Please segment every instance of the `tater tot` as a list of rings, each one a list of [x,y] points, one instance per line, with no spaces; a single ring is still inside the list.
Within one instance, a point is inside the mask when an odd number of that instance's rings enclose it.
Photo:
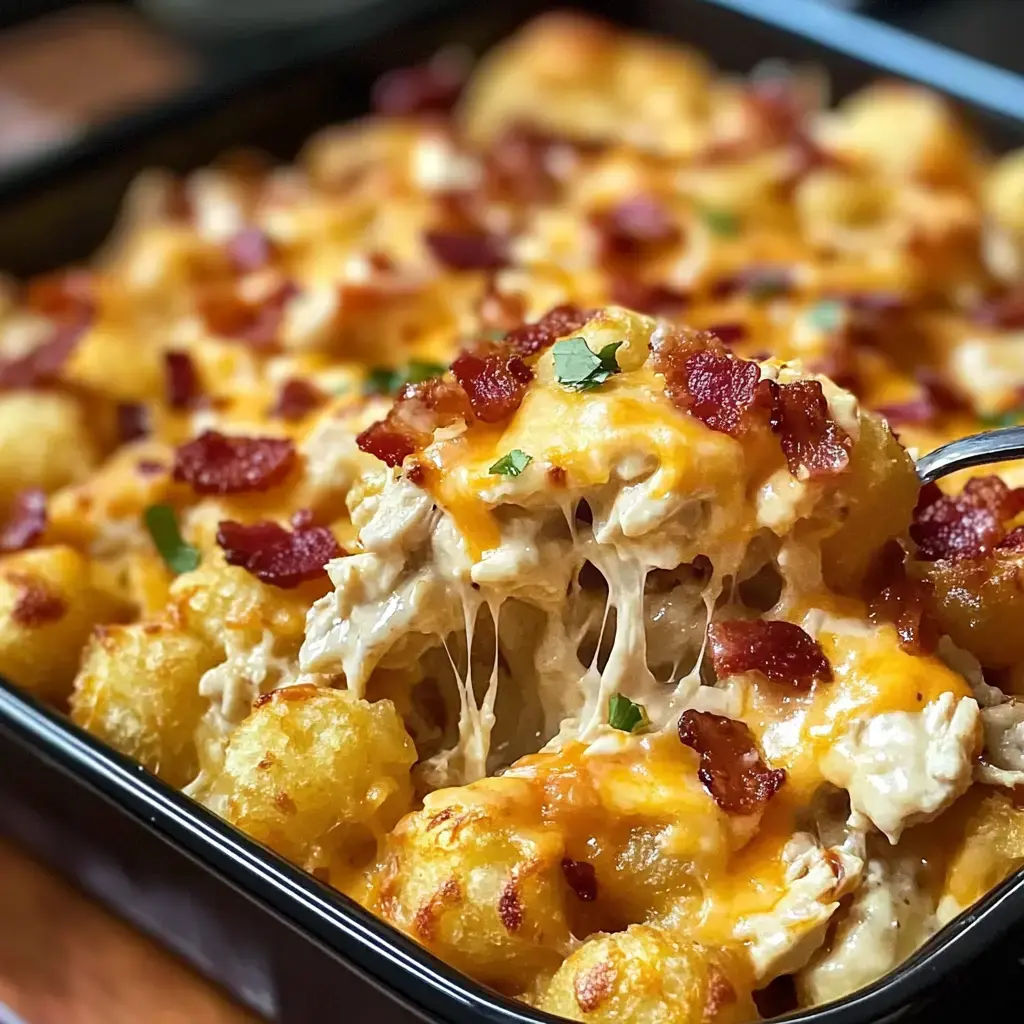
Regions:
[[[0,513],[5,510],[16,493],[27,488],[39,488],[48,492],[81,479],[97,464],[99,456],[80,402],[72,396],[54,392],[14,391],[0,394]]]
[[[557,831],[540,828],[538,794],[526,780],[499,777],[481,780],[470,787],[438,791],[426,797],[424,809],[405,818],[393,832],[377,878],[376,911],[460,970],[504,990],[525,991],[542,974],[553,972],[570,946],[565,901],[572,896],[561,870],[563,840]]]
[[[0,562],[0,673],[38,697],[59,702],[69,694],[83,648],[94,625],[125,618],[129,608],[93,585],[88,562],[77,552],[63,545],[36,549],[9,556]]]
[[[564,962],[537,1003],[540,1009],[574,1020],[588,1022],[629,1022],[633,1024],[739,1024],[758,1019],[742,959],[738,955],[705,947],[653,928],[635,925],[620,933],[596,935],[587,941]]]
[[[346,691],[302,685],[280,689],[261,698],[250,715],[232,733],[224,751],[221,772],[212,784],[206,802],[222,812],[227,820],[285,857],[310,870],[365,854],[368,839],[385,834],[408,808],[411,795],[410,769],[416,757],[414,745],[390,701],[369,703]]]
[[[209,702],[199,694],[199,679],[216,662],[211,647],[165,623],[154,622],[98,628],[85,652],[70,702],[72,719],[116,749],[132,757],[170,784],[181,788],[193,779],[198,769],[194,733]]]

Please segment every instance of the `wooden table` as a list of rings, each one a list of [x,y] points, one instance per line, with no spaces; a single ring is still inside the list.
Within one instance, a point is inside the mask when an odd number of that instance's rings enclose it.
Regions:
[[[258,1024],[257,1018],[242,1010],[174,958],[8,844],[0,840],[0,1000],[27,1024]]]

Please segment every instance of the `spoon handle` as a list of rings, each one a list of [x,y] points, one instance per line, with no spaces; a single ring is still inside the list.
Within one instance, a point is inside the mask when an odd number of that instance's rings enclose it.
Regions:
[[[917,461],[917,472],[922,483],[929,483],[963,469],[1005,461],[1024,458],[1024,426],[1015,426],[1008,428],[993,430],[959,439],[934,450]]]

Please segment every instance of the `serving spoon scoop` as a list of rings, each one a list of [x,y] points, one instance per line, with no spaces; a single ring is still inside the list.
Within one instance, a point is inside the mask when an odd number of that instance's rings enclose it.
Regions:
[[[1024,425],[1002,428],[962,438],[937,448],[918,460],[916,464],[917,473],[922,483],[927,484],[961,470],[983,465],[1024,458]]]

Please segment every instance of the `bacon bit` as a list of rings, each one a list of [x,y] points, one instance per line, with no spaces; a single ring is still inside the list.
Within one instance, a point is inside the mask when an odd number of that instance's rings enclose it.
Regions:
[[[797,690],[808,690],[815,681],[832,681],[832,670],[820,644],[797,625],[786,621],[732,620],[710,624],[707,631],[713,665],[720,678],[754,671],[774,682],[787,684]]]
[[[578,899],[584,902],[591,902],[597,899],[598,891],[598,883],[594,867],[589,862],[563,858],[561,865],[562,871],[566,881]]]
[[[404,385],[385,419],[376,422],[358,435],[356,441],[359,448],[393,467],[400,466],[405,458],[430,444],[435,429],[451,425],[460,419],[467,423],[473,420],[473,411],[467,394],[460,385],[445,378],[433,378],[419,383]]]
[[[1016,330],[1024,328],[1024,290],[1019,288],[985,299],[972,311],[972,319],[979,324],[1001,330]]]
[[[154,476],[165,472],[167,469],[166,465],[158,461],[146,459],[141,459],[136,463],[135,468],[136,472],[143,476]]]
[[[611,278],[609,286],[609,296],[613,303],[648,315],[661,316],[676,316],[691,302],[691,296],[687,293],[663,284],[646,283],[624,275],[616,275]]]
[[[451,365],[451,371],[467,394],[475,417],[486,423],[496,423],[508,418],[518,409],[533,375],[530,369],[507,343],[482,343],[471,350],[464,350]]]
[[[1024,550],[1024,526],[1018,526],[1012,530],[997,544],[997,548],[1001,550]]]
[[[265,491],[284,481],[296,461],[296,449],[291,440],[281,438],[228,436],[212,430],[207,430],[191,441],[176,449],[173,476],[176,481],[189,483],[197,494],[223,494]]]
[[[506,930],[513,933],[519,930],[522,926],[524,914],[519,892],[518,882],[514,878],[510,878],[505,883],[500,894],[497,906],[498,915]]]
[[[722,322],[710,326],[706,329],[726,346],[730,346],[746,339],[749,334],[748,326],[739,322]]]
[[[509,332],[504,339],[512,348],[515,354],[525,358],[536,354],[552,346],[554,342],[579,330],[593,315],[593,311],[585,311],[572,304],[563,304],[553,308],[535,323],[522,325]]]
[[[925,582],[912,579],[906,574],[906,554],[897,540],[890,540],[880,551],[865,580],[864,589],[872,622],[877,624],[890,623],[896,627],[900,640],[900,647],[909,654],[924,654],[932,652],[938,644],[939,629],[926,611],[929,589]]]
[[[144,404],[138,403],[118,403],[116,410],[116,420],[119,443],[125,444],[148,435],[151,431],[148,410]]]
[[[616,968],[609,960],[603,960],[592,966],[582,969],[575,974],[573,986],[574,995],[579,1008],[585,1013],[591,1013],[598,1009],[611,993],[616,979]]]
[[[973,558],[979,557],[994,549],[1005,536],[1005,524],[1024,510],[1024,488],[1009,489],[996,475],[970,479],[959,495],[944,495],[936,488],[923,489],[910,528],[910,536],[918,546],[916,557],[926,560]]]
[[[666,394],[677,407],[688,412],[711,429],[737,437],[743,435],[759,417],[765,421],[771,406],[772,393],[760,379],[760,369],[756,363],[738,358],[725,350],[721,342],[707,331],[682,330],[663,334],[651,343],[653,369],[664,376]]]
[[[247,227],[235,234],[226,244],[227,253],[236,272],[247,273],[264,268],[275,258],[276,246],[263,230],[255,227]]]
[[[710,713],[687,709],[679,718],[678,731],[681,742],[700,754],[699,778],[718,806],[728,814],[745,815],[760,811],[787,778],[784,769],[769,769],[762,759],[753,735],[745,723]]]
[[[502,237],[482,232],[429,230],[424,233],[424,242],[436,261],[449,268],[456,270],[498,270],[509,264],[506,248],[506,240]]]
[[[172,409],[181,410],[192,408],[202,394],[202,388],[197,370],[193,361],[187,352],[179,351],[167,351],[164,355],[165,389],[166,400]]]
[[[906,402],[877,407],[877,411],[889,421],[890,425],[933,423],[942,413],[971,412],[971,405],[966,397],[937,371],[929,368],[921,368],[915,372],[915,376],[921,388],[921,395]]]
[[[681,230],[664,204],[657,197],[641,195],[621,202],[592,216],[591,221],[600,236],[606,256],[614,257],[633,256],[671,245],[681,239]]]
[[[300,291],[293,282],[285,281],[270,295],[258,303],[249,303],[233,291],[217,290],[197,298],[197,309],[208,331],[212,334],[241,341],[247,344],[257,351],[272,352],[278,347],[278,333],[286,305]]]
[[[16,552],[33,546],[44,533],[47,523],[47,501],[45,492],[37,488],[22,491],[15,496],[7,521],[0,530],[0,552]]]
[[[63,617],[67,610],[67,604],[63,597],[49,589],[46,583],[37,577],[22,573],[10,572],[4,577],[17,588],[18,592],[11,614],[13,621],[28,628],[35,628]]]
[[[327,400],[327,396],[310,382],[299,378],[290,378],[283,383],[274,406],[269,411],[269,415],[279,417],[288,421],[299,421],[319,407]]]
[[[74,350],[81,336],[88,327],[88,323],[57,325],[48,340],[23,356],[0,363],[0,391],[33,388],[51,383],[56,380],[62,367]]]
[[[326,566],[329,561],[344,554],[330,530],[324,527],[296,528],[292,533],[274,522],[263,521],[248,526],[228,519],[219,523],[216,538],[218,545],[224,550],[227,563],[242,567],[265,583],[283,589],[292,589],[304,582],[326,577]]]
[[[820,381],[802,380],[773,388],[772,427],[780,435],[780,443],[790,471],[794,476],[812,478],[837,474],[846,469],[853,444],[852,439],[830,414]]]
[[[575,148],[571,143],[525,125],[520,124],[508,127],[497,138],[485,157],[486,188],[489,193],[526,203],[548,202],[556,198],[559,190],[559,183],[552,171],[552,153],[560,146],[568,152],[574,152]]]
[[[385,116],[398,117],[428,114],[446,114],[455,106],[466,80],[466,70],[459,62],[440,55],[427,64],[391,70],[380,76],[371,88],[371,108],[375,113]]]

